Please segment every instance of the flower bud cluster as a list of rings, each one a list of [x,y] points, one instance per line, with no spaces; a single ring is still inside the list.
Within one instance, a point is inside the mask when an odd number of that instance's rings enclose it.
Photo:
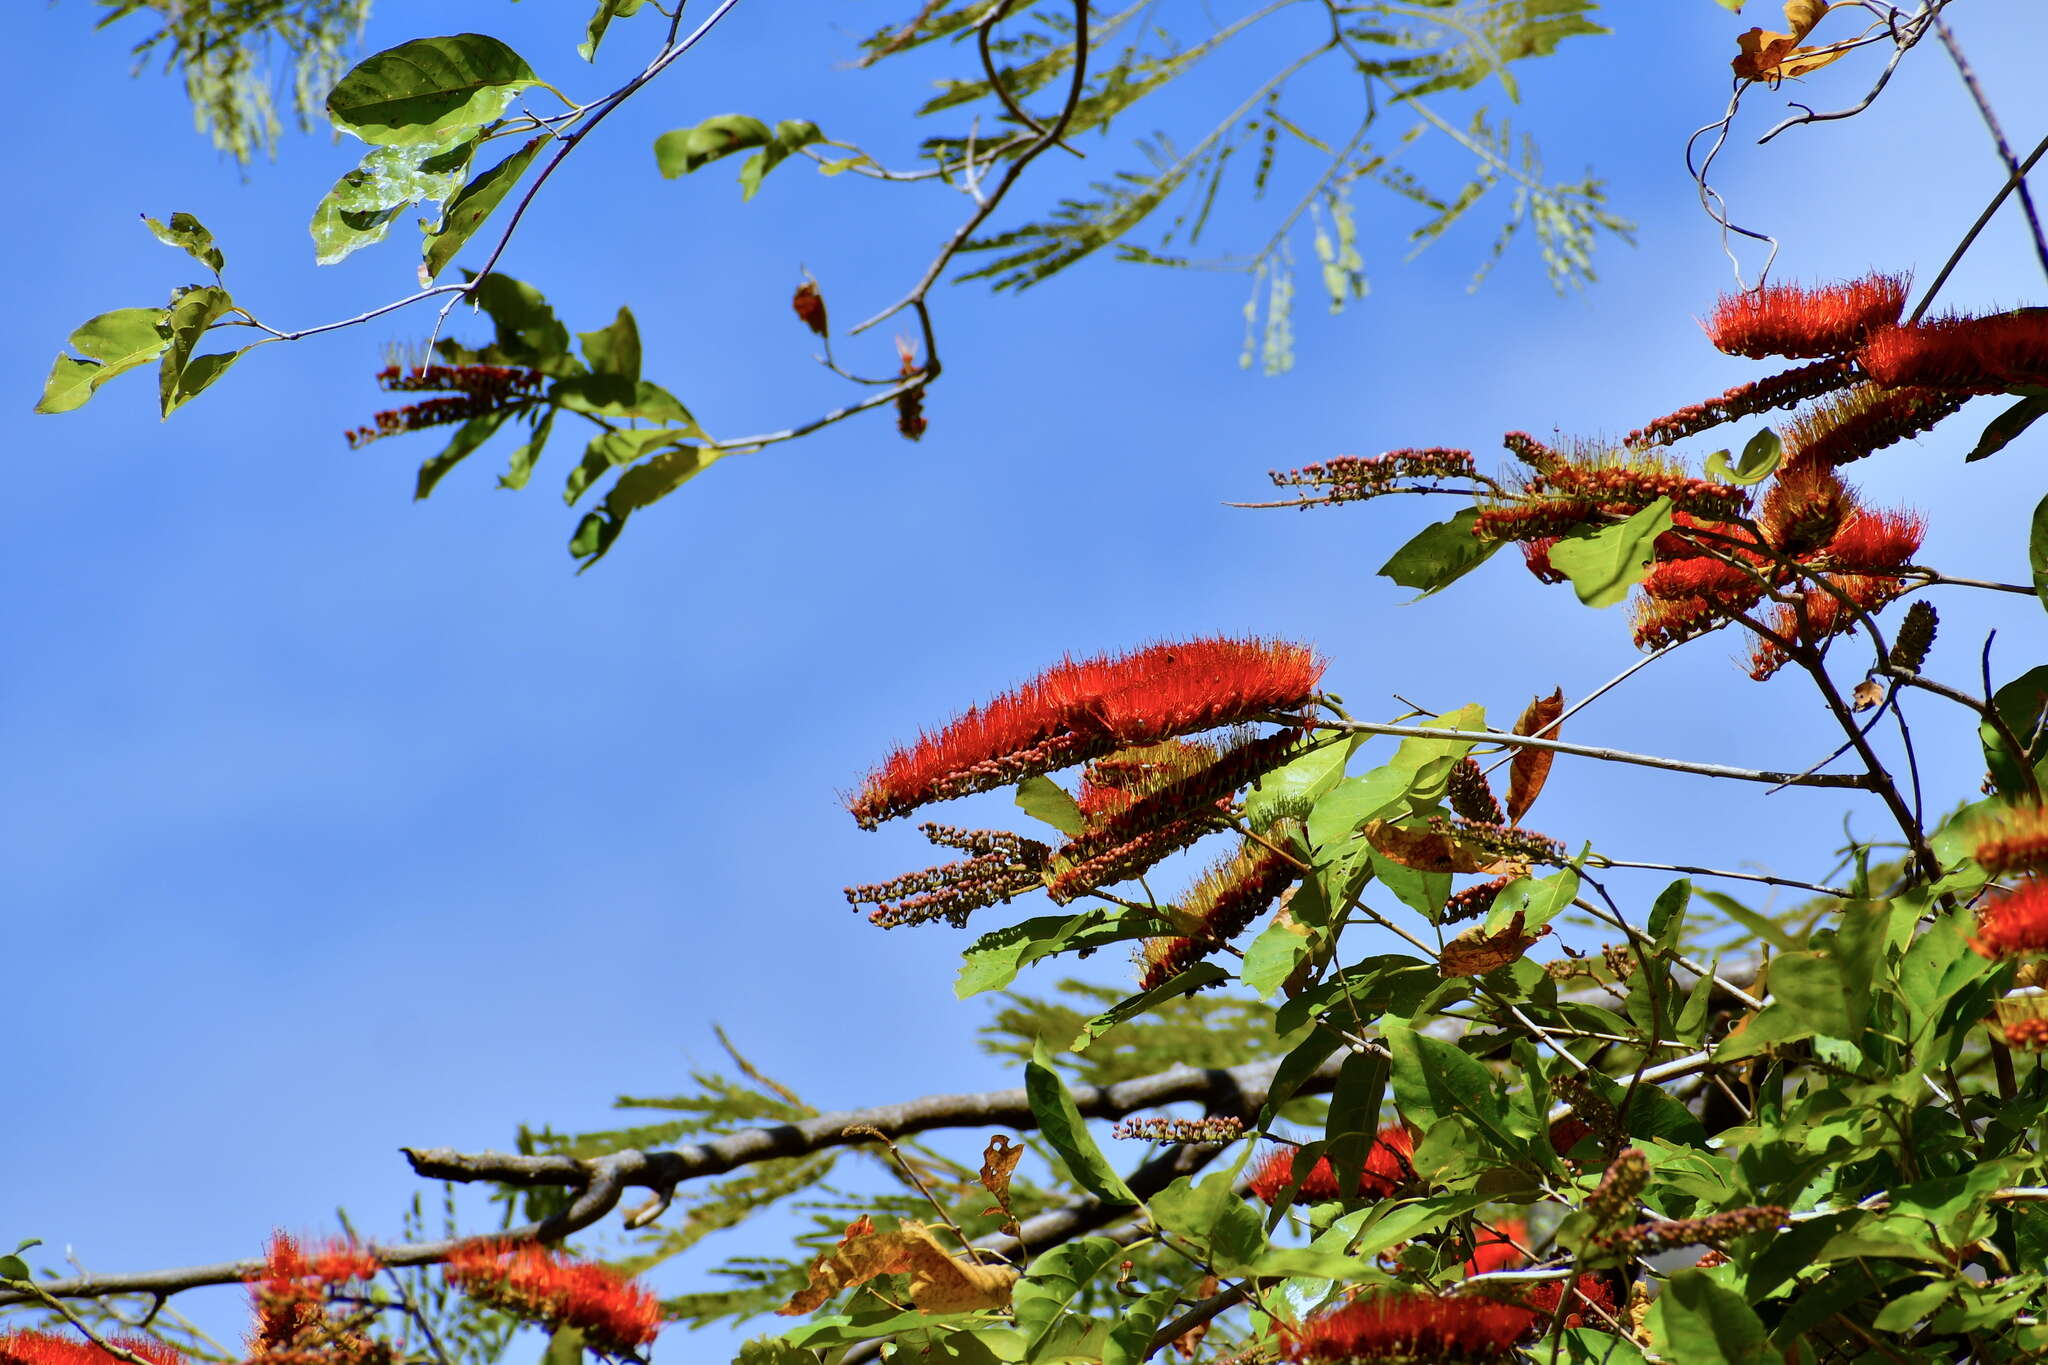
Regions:
[[[1437,816],[1429,820],[1428,829],[1462,845],[1487,853],[1498,859],[1508,859],[1525,863],[1561,863],[1565,861],[1563,841],[1527,829],[1468,819]]]
[[[1514,880],[1513,876],[1504,875],[1457,891],[1449,897],[1439,917],[1439,923],[1455,923],[1484,916],[1489,913],[1500,892]]]
[[[885,929],[943,918],[956,927],[964,926],[972,910],[1007,901],[1040,886],[1051,849],[1045,844],[1003,830],[973,830],[928,823],[921,828],[933,845],[969,852],[973,857],[909,873],[882,883],[848,887],[845,892],[850,904],[874,904],[869,921]]]
[[[1155,937],[1146,941],[1140,955],[1142,971],[1138,989],[1145,992],[1163,984],[1239,935],[1301,874],[1298,865],[1277,850],[1304,831],[1295,820],[1279,820],[1267,829],[1264,842],[1245,839],[1234,855],[1210,868],[1186,895],[1177,920],[1189,926],[1188,934]]]
[[[1936,638],[1938,617],[1932,603],[1922,597],[1911,604],[1897,631],[1887,660],[1892,667],[1915,673],[1920,671]]]
[[[1476,760],[1468,757],[1459,762],[1450,773],[1447,785],[1448,801],[1453,811],[1464,819],[1487,825],[1504,826],[1507,818]]]
[[[1596,1239],[1598,1246],[1632,1257],[1651,1255],[1683,1247],[1716,1243],[1756,1232],[1777,1229],[1785,1223],[1788,1211],[1784,1206],[1767,1205],[1738,1208],[1696,1218],[1639,1223]]]
[[[1858,376],[1853,366],[1839,357],[1819,360],[1730,388],[1716,398],[1680,409],[1629,433],[1623,443],[1631,449],[1670,444],[1727,422],[1779,408],[1789,407],[1857,383]]]
[[[1121,1139],[1141,1140],[1168,1145],[1209,1145],[1229,1143],[1244,1135],[1244,1121],[1236,1116],[1223,1115],[1198,1118],[1151,1117],[1126,1119],[1115,1127],[1112,1136]]]
[[[1475,465],[1470,451],[1450,448],[1424,448],[1393,451],[1370,457],[1345,456],[1288,470],[1269,470],[1269,477],[1276,486],[1322,489],[1322,495],[1303,498],[1297,505],[1304,507],[1366,500],[1405,486],[1406,481],[1426,482],[1433,487],[1438,480],[1476,477]]]

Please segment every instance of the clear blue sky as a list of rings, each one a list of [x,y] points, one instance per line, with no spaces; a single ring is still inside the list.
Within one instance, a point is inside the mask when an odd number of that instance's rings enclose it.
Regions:
[[[1680,162],[1684,137],[1722,107],[1738,19],[1705,0],[1610,7],[1617,33],[1525,67],[1518,119],[1557,169],[1596,168],[1641,245],[1602,244],[1598,286],[1559,300],[1522,241],[1477,295],[1463,292],[1494,212],[1402,267],[1408,206],[1360,195],[1371,298],[1330,319],[1304,271],[1296,371],[1275,380],[1237,369],[1242,278],[1146,271],[1098,259],[1021,298],[946,286],[935,295],[948,366],[915,446],[881,416],[718,468],[636,522],[604,565],[572,575],[560,443],[525,493],[496,492],[491,448],[414,506],[411,479],[432,435],[346,450],[341,434],[386,402],[369,381],[386,343],[418,340],[423,312],[255,356],[165,425],[146,375],[116,382],[82,413],[37,419],[27,411],[64,333],[96,311],[155,302],[192,272],[135,218],[190,210],[218,234],[236,293],[282,326],[324,322],[405,292],[415,259],[402,240],[319,270],[303,228],[313,203],[360,149],[299,136],[245,177],[193,134],[183,96],[71,1],[7,7],[0,63],[28,128],[11,157],[14,322],[0,364],[14,477],[0,514],[7,658],[0,672],[0,856],[10,1048],[0,1236],[40,1236],[102,1270],[140,1269],[251,1254],[273,1227],[320,1228],[338,1203],[383,1233],[413,1189],[399,1145],[508,1146],[517,1122],[597,1126],[615,1093],[682,1090],[690,1064],[716,1064],[713,1020],[811,1101],[829,1108],[1016,1082],[975,1050],[987,1005],[952,1000],[957,931],[871,929],[839,891],[927,861],[909,822],[862,835],[836,801],[889,746],[1060,656],[1195,632],[1259,632],[1312,640],[1335,660],[1328,681],[1363,715],[1482,701],[1501,719],[1553,685],[1580,696],[1632,659],[1621,610],[1592,614],[1530,581],[1508,556],[1423,608],[1371,572],[1434,506],[1249,514],[1220,504],[1263,494],[1266,468],[1414,444],[1495,450],[1502,430],[1616,432],[1763,371],[1711,352],[1694,324],[1730,276]],[[782,169],[744,206],[727,168],[662,182],[647,149],[656,133],[726,111],[801,118],[904,159],[914,80],[844,67],[856,37],[895,13],[744,3],[709,42],[609,123],[550,186],[502,267],[543,286],[573,329],[599,327],[625,301],[640,317],[649,369],[719,434],[777,428],[845,400],[786,307],[804,265],[846,323],[899,294],[963,210],[959,197]],[[1741,215],[1783,237],[1782,276],[1935,269],[2000,177],[1954,73],[1929,43],[1865,116],[1730,149],[1719,182]],[[1845,802],[1561,762],[1537,823],[1615,855],[1823,872]],[[1573,726],[1572,738],[1737,763],[1805,765],[1833,746],[1823,717],[1795,683],[1749,684],[1717,637],[1657,666]],[[1927,511],[1930,560],[1961,574],[2021,580],[2041,436],[1965,470],[1967,423],[1856,470],[1872,501]],[[584,5],[382,4],[369,46],[464,28],[498,32],[579,97],[608,88],[654,36],[646,20],[619,24],[597,73],[574,58]],[[2018,144],[2048,127],[2048,16],[2024,0],[1971,0],[1952,16]],[[1006,220],[1135,158],[1125,137],[1161,125],[1190,141],[1200,111],[1256,78],[1245,63],[1203,75],[1078,164],[1048,156]],[[1957,306],[2048,301],[2009,214],[1946,287]],[[1923,701],[1914,714],[1937,807],[1975,793],[1972,729]],[[1967,680],[1988,617],[1966,599],[1945,608],[1936,670]],[[2004,678],[2042,659],[2043,620],[2009,598],[1995,659]],[[1845,61],[1798,93],[1825,107],[1855,99],[1869,65]],[[1230,205],[1226,225],[1250,241],[1270,210]],[[661,1284],[699,1286],[717,1239]],[[1745,116],[1753,139],[1784,95]],[[888,364],[884,336],[853,361]]]

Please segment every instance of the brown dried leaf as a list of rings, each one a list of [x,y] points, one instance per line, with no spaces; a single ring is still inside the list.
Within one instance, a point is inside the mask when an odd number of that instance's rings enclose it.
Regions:
[[[1783,8],[1790,32],[1775,32],[1755,27],[1738,36],[1739,55],[1731,63],[1735,75],[1742,79],[1774,82],[1801,77],[1826,66],[1846,55],[1847,49],[1839,46],[1803,47],[1798,46],[1831,9],[1853,6],[1857,0],[1785,0]]]
[[[1173,1349],[1182,1359],[1192,1360],[1209,1330],[1209,1323],[1205,1321],[1191,1328],[1172,1342]],[[1197,1292],[1197,1302],[1206,1300],[1219,1292],[1220,1282],[1216,1275],[1205,1276]]]
[[[1508,925],[1490,936],[1482,926],[1466,932],[1445,945],[1440,955],[1439,970],[1442,977],[1479,976],[1519,960],[1533,943],[1551,931],[1548,925],[1541,927],[1533,934],[1523,932],[1524,916],[1518,910]]]
[[[907,1220],[894,1232],[876,1232],[871,1220],[865,1216],[850,1225],[840,1243],[811,1267],[809,1285],[776,1312],[781,1315],[800,1315],[814,1311],[840,1290],[889,1274],[910,1274],[908,1296],[913,1306],[927,1315],[1009,1307],[1017,1272],[1007,1267],[984,1265],[955,1258],[938,1242],[926,1224]]]
[[[1852,709],[1859,712],[1876,707],[1885,697],[1885,687],[1874,679],[1867,679],[1854,688],[1852,694]]]
[[[826,306],[815,280],[807,277],[798,287],[792,299],[792,308],[801,321],[815,334],[822,338],[828,335],[829,328]]]
[[[1500,874],[1523,865],[1461,843],[1442,832],[1425,828],[1403,828],[1386,819],[1368,822],[1362,829],[1363,836],[1374,850],[1403,866],[1427,872]]]
[[[1553,751],[1531,748],[1517,748],[1511,761],[1507,811],[1510,825],[1517,825],[1545,786],[1555,755]],[[1549,696],[1533,699],[1516,723],[1513,734],[1554,739],[1558,737],[1557,723],[1565,710],[1560,687]]]
[[[1011,1180],[1025,1149],[1019,1144],[1012,1143],[1005,1134],[991,1135],[984,1153],[984,1161],[979,1174],[980,1182],[997,1201],[998,1208],[986,1212],[1000,1212],[1004,1220],[1004,1230],[1017,1236],[1017,1223],[1010,1205],[1009,1190]]]

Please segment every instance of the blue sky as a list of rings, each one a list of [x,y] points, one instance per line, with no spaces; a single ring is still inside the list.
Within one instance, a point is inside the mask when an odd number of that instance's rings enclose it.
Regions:
[[[412,1190],[399,1145],[507,1146],[518,1122],[600,1125],[614,1094],[674,1091],[717,1056],[712,1021],[821,1107],[1015,1083],[974,1047],[987,1006],[951,998],[960,934],[942,927],[882,934],[848,911],[839,891],[927,861],[908,823],[862,835],[836,801],[893,744],[1061,656],[1199,632],[1266,633],[1314,641],[1334,660],[1328,682],[1362,715],[1481,701],[1501,720],[1553,685],[1580,696],[1634,658],[1620,611],[1583,611],[1505,557],[1424,607],[1371,573],[1434,506],[1250,514],[1221,503],[1264,496],[1265,469],[1414,444],[1494,449],[1503,430],[1617,432],[1763,371],[1710,351],[1696,324],[1730,274],[1680,161],[1685,135],[1720,112],[1738,20],[1704,0],[1611,8],[1616,33],[1527,66],[1517,124],[1538,134],[1554,171],[1595,168],[1640,244],[1602,243],[1597,286],[1560,300],[1522,242],[1477,294],[1463,288],[1496,220],[1491,209],[1404,267],[1412,210],[1385,194],[1358,199],[1372,296],[1329,318],[1304,275],[1295,371],[1273,380],[1237,368],[1243,277],[1140,270],[1099,258],[1022,297],[944,286],[935,295],[947,366],[918,445],[880,416],[720,467],[636,521],[605,564],[578,578],[565,551],[564,440],[524,493],[496,492],[491,447],[416,506],[409,491],[432,435],[346,450],[341,435],[386,402],[370,383],[385,344],[419,339],[424,312],[256,355],[166,424],[145,376],[121,380],[69,417],[27,412],[61,337],[94,312],[154,302],[191,273],[135,216],[195,212],[222,241],[236,295],[285,327],[339,318],[407,291],[415,257],[401,241],[316,269],[303,223],[359,148],[301,136],[244,175],[198,139],[173,81],[128,77],[125,47],[77,1],[7,8],[0,57],[19,109],[46,111],[12,158],[15,321],[0,362],[14,490],[0,507],[9,662],[0,672],[0,886],[5,886],[13,1096],[0,1156],[17,1177],[0,1206],[0,1236],[40,1236],[109,1271],[250,1254],[272,1227],[319,1228],[339,1203],[383,1231]],[[920,73],[845,67],[883,13],[742,5],[706,44],[606,125],[552,183],[504,260],[582,331],[633,305],[655,377],[722,435],[777,428],[847,400],[786,309],[801,266],[816,274],[841,325],[898,295],[964,210],[960,197],[782,169],[745,205],[724,166],[672,183],[653,174],[651,138],[722,111],[805,119],[904,161]],[[1935,269],[2000,177],[1953,70],[1929,43],[1866,115],[1750,145],[1792,92],[1756,101],[1717,181],[1739,214],[1782,237],[1781,277]],[[1616,855],[1821,873],[1844,801],[1561,762],[1537,823]],[[1749,684],[1716,638],[1660,663],[1573,726],[1572,738],[1728,762],[1803,766],[1833,747],[1824,716],[1795,683]],[[1960,575],[2022,580],[2038,433],[1984,466],[1960,466],[1981,403],[1949,430],[1856,470],[1870,501],[1928,513],[1928,559]],[[654,37],[647,20],[618,24],[596,73],[573,56],[583,7],[454,0],[378,8],[370,48],[431,31],[494,31],[580,98],[610,87]],[[2048,18],[2022,0],[1976,0],[1952,16],[2016,142],[2029,147],[2048,121],[2037,70]],[[1045,157],[1005,221],[1136,158],[1128,137],[1160,125],[1191,141],[1201,112],[1259,77],[1252,58],[1201,75],[1077,163]],[[2044,621],[2022,601],[1949,598],[1935,671],[1967,681],[1990,624],[2001,679],[2041,659]],[[2048,302],[2013,215],[1999,218],[1944,291],[1959,307]],[[1914,713],[1932,805],[1974,794],[1973,728],[1923,702]],[[1817,75],[1797,97],[1846,105],[1870,73],[1859,60]],[[1300,113],[1341,136],[1344,92],[1333,84]],[[1275,210],[1230,201],[1223,226],[1245,243]],[[842,356],[872,370],[892,363],[881,334]],[[716,1241],[662,1284],[692,1286]]]

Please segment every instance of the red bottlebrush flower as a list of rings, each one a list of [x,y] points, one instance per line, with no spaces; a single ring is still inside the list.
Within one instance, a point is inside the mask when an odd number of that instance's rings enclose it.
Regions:
[[[2012,892],[1990,901],[1977,910],[1977,933],[1968,940],[1972,948],[1987,958],[1997,959],[2048,953],[2048,881],[2028,880]]]
[[[1646,597],[1668,601],[1703,598],[1727,604],[1733,610],[1744,610],[1761,598],[1769,582],[1770,570],[1760,565],[1745,567],[1743,563],[1703,556],[1668,560],[1653,564],[1644,577],[1641,587]]]
[[[119,1358],[91,1343],[45,1332],[23,1330],[0,1334],[0,1365],[119,1365]],[[156,1365],[186,1365],[181,1353],[159,1341],[145,1337],[122,1337],[108,1338],[109,1343]]]
[[[1633,601],[1631,626],[1633,639],[1638,648],[1647,651],[1666,649],[1705,633],[1727,619],[1727,609],[1721,604],[1704,597],[1660,598],[1639,596]]]
[[[1719,396],[1659,418],[1628,434],[1623,443],[1632,448],[1669,444],[1721,424],[1747,416],[1797,404],[1858,382],[1854,368],[1842,359],[1828,358],[1728,389]]]
[[[661,1328],[661,1308],[653,1293],[605,1266],[572,1260],[538,1245],[486,1240],[465,1244],[450,1255],[444,1271],[449,1282],[470,1297],[521,1318],[554,1328],[571,1327],[581,1330],[586,1346],[606,1356],[632,1356],[655,1339]]]
[[[1803,463],[1781,466],[1758,510],[1757,525],[1767,543],[1785,554],[1799,557],[1828,543],[1857,507],[1855,495],[1828,465]]]
[[[1518,1345],[1537,1318],[1529,1309],[1473,1295],[1454,1296],[1407,1290],[1369,1291],[1333,1312],[1309,1319],[1288,1334],[1284,1350],[1287,1360],[1314,1365],[1391,1365],[1395,1362],[1455,1362],[1465,1365],[1513,1359]]]
[[[514,392],[527,393],[538,389],[547,382],[547,376],[538,370],[477,364],[449,366],[440,365],[404,366],[393,364],[380,371],[375,378],[379,386],[388,391],[443,391],[495,397],[503,397]]]
[[[2048,870],[2048,812],[2039,807],[2026,806],[2005,809],[1978,823],[1972,832],[1976,840],[1973,856],[1986,872],[1994,876]]]
[[[1531,574],[1543,583],[1553,585],[1567,581],[1567,576],[1553,567],[1549,557],[1551,549],[1557,544],[1559,537],[1552,536],[1522,543],[1521,548],[1524,558],[1525,566]]]
[[[1137,800],[1183,780],[1216,762],[1221,752],[1216,745],[1202,741],[1178,739],[1126,748],[1092,761],[1084,770],[1075,803],[1088,825],[1099,828],[1104,819],[1129,807]]]
[[[1806,589],[1799,606],[1779,606],[1765,625],[1779,636],[1814,644],[1855,628],[1856,615],[1845,611],[1838,592],[1863,613],[1876,611],[1904,591],[1901,580],[1891,577],[1844,574],[1827,576],[1827,583],[1834,591],[1817,586]],[[1789,660],[1782,649],[1772,640],[1760,638],[1752,651],[1750,677],[1758,682],[1769,679]]]
[[[1867,383],[1822,402],[1785,424],[1786,464],[1842,465],[1923,433],[1959,410],[1967,397],[1914,387],[1889,390]]]
[[[1380,1129],[1367,1155],[1360,1176],[1357,1195],[1376,1198],[1388,1197],[1415,1178],[1412,1162],[1413,1138],[1404,1125],[1395,1122]],[[1269,1206],[1274,1205],[1292,1181],[1296,1148],[1283,1146],[1263,1159],[1246,1183],[1253,1194]],[[1327,1202],[1341,1197],[1332,1165],[1325,1156],[1304,1176],[1295,1198],[1303,1202]]]
[[[326,1304],[330,1288],[375,1277],[383,1262],[371,1251],[349,1242],[329,1241],[310,1254],[291,1236],[277,1231],[267,1246],[264,1270],[250,1280],[250,1297],[256,1317],[247,1341],[251,1365],[310,1365],[388,1365],[393,1355],[389,1345],[360,1334],[348,1320],[331,1315]]]
[[[1725,353],[1755,358],[1778,356],[1801,359],[1839,355],[1853,350],[1879,328],[1896,323],[1905,303],[1906,280],[1903,276],[1874,274],[1855,281],[1809,289],[1793,285],[1766,286],[1721,298],[1705,327],[1713,345]]]
[[[1528,1243],[1528,1230],[1525,1222],[1518,1219],[1506,1219],[1494,1224],[1477,1224],[1472,1255],[1464,1264],[1467,1276],[1520,1268],[1528,1263],[1522,1248]]]
[[[896,397],[899,433],[906,439],[913,441],[920,440],[929,425],[923,414],[924,386],[919,384],[905,390]],[[914,352],[908,342],[899,337],[897,343],[900,359],[900,375],[905,379],[920,373]]]
[[[2022,386],[2048,384],[2048,309],[2029,309],[1984,317],[1952,315],[1907,326],[1890,327],[1873,335],[1857,354],[1857,361],[1873,381],[1887,388],[1914,386],[1960,394],[1992,393]]]
[[[829,334],[826,306],[815,280],[807,277],[797,288],[792,299],[792,308],[796,315],[813,333],[822,338]]]
[[[1858,509],[1847,519],[1818,555],[1809,560],[1818,567],[1842,573],[1883,575],[1894,574],[1910,562],[1924,540],[1925,522],[1918,514],[1906,511],[1875,511]]]
[[[1572,1300],[1562,1324],[1566,1328],[1589,1327],[1611,1330],[1618,1313],[1617,1301],[1612,1288],[1603,1276],[1588,1273],[1580,1276],[1572,1287]],[[1537,1316],[1531,1333],[1538,1336],[1554,1317],[1566,1286],[1560,1281],[1540,1282],[1528,1291],[1523,1301]]]
[[[1064,661],[1023,686],[961,716],[942,730],[892,754],[848,803],[857,821],[866,828],[930,802],[985,790],[1147,743],[1299,708],[1311,699],[1326,663],[1308,647],[1267,640],[1201,639],[1158,644],[1128,654]]]
[[[1245,840],[1233,856],[1213,866],[1192,886],[1181,906],[1181,918],[1200,931],[1196,934],[1149,939],[1142,952],[1145,965],[1138,990],[1153,990],[1246,930],[1301,873],[1293,863],[1258,841]],[[1280,847],[1286,846],[1294,822],[1280,821],[1267,831],[1268,842]]]
[[[1537,499],[1481,509],[1474,520],[1473,533],[1478,539],[1500,541],[1548,541],[1554,544],[1556,539],[1580,527],[1599,524],[1603,520],[1599,504],[1583,499]],[[1549,562],[1546,549],[1545,566]]]

